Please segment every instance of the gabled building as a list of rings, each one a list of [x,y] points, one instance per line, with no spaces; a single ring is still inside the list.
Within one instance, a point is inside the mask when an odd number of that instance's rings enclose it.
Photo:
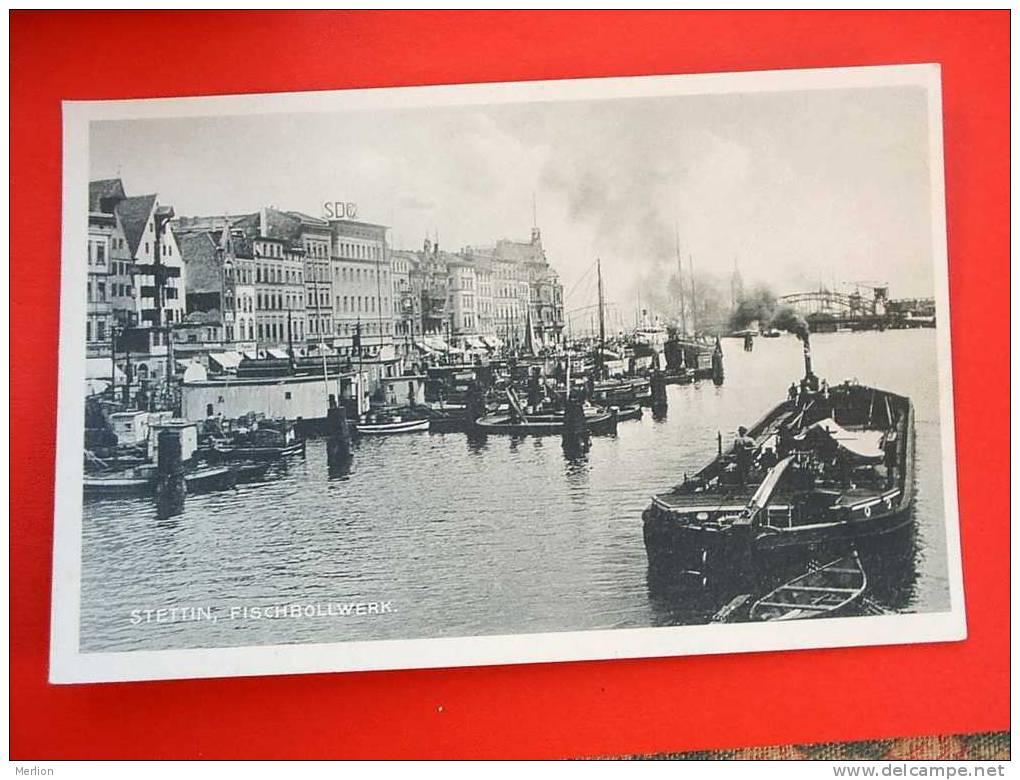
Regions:
[[[120,179],[90,181],[89,196],[90,220],[90,256],[94,253],[93,320],[95,329],[105,320],[106,339],[112,338],[111,351],[132,353],[138,378],[158,380],[166,378],[168,345],[172,328],[183,320],[185,313],[185,280],[178,245],[169,224],[174,214],[172,207],[161,204],[157,195],[127,196]],[[106,267],[105,292],[100,290],[100,252],[105,253]],[[94,307],[108,303],[108,315]]]

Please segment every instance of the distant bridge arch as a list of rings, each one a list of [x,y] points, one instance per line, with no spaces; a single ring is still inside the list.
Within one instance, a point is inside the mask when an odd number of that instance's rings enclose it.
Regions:
[[[830,315],[837,318],[858,317],[881,315],[885,313],[886,294],[884,288],[875,288],[873,296],[866,296],[857,291],[847,293],[824,289],[815,291],[795,293],[781,296],[777,299],[779,305],[791,308],[803,317],[814,315]]]

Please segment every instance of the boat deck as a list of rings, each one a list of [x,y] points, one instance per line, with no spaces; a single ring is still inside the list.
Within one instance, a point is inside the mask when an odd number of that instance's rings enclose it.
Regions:
[[[742,487],[733,487],[721,490],[710,490],[694,492],[669,492],[655,495],[654,499],[659,505],[668,510],[682,512],[704,511],[717,512],[738,512],[747,506],[757,488],[757,484],[750,484]],[[848,490],[835,487],[827,489],[833,496],[832,507],[840,508],[856,505],[871,500],[878,500],[887,495],[892,489],[857,486]],[[795,497],[791,491],[776,490],[770,501],[770,506],[777,508],[787,506]]]

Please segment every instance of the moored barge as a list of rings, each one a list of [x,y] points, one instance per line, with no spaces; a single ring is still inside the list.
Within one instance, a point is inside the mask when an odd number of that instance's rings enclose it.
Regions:
[[[799,387],[792,386],[789,398],[775,407],[724,450],[699,472],[667,492],[655,495],[643,515],[645,544],[650,567],[660,573],[694,575],[702,586],[763,571],[778,554],[892,532],[910,522],[914,490],[914,409],[908,397],[849,381],[830,388],[811,373],[810,347],[804,334],[806,373]]]

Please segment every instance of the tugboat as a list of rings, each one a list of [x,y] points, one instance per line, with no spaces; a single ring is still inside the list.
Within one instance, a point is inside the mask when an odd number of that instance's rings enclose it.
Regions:
[[[749,429],[742,428],[734,445],[724,452],[719,438],[719,455],[700,471],[671,490],[654,496],[643,514],[645,544],[651,570],[664,573],[677,572],[695,575],[702,585],[765,571],[785,552],[793,554],[831,542],[842,542],[891,532],[911,522],[910,508],[914,498],[914,411],[910,398],[850,381],[831,388],[812,373],[809,332],[801,320],[793,330],[804,344],[805,375],[799,386],[791,385],[789,396]]]

